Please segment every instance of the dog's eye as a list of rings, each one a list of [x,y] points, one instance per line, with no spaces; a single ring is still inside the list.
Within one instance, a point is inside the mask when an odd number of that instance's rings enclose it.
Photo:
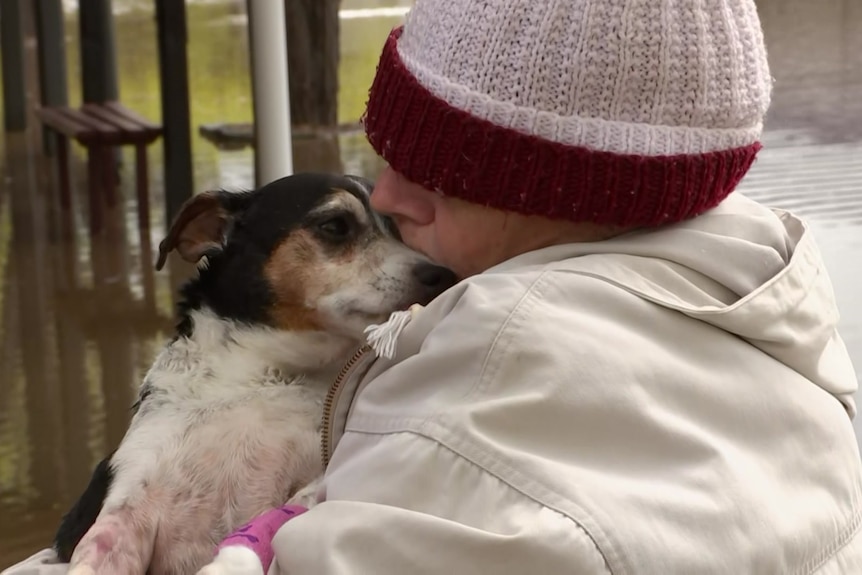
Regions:
[[[319,225],[320,230],[335,239],[344,239],[350,232],[350,223],[346,217],[340,216],[328,219]]]

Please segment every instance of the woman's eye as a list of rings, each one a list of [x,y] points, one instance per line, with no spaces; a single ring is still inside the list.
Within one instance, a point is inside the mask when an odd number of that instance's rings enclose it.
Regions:
[[[345,217],[336,217],[325,221],[320,224],[320,229],[327,234],[335,238],[343,238],[349,234],[350,230],[350,224]]]

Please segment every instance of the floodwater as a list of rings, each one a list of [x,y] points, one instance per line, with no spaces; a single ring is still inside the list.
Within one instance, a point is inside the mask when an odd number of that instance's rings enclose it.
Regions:
[[[150,150],[153,231],[142,235],[137,230],[128,151],[124,157],[121,208],[110,214],[106,232],[93,240],[86,232],[85,164],[83,152],[76,148],[73,163],[75,206],[71,215],[57,210],[57,189],[51,160],[42,156],[38,129],[19,134],[4,134],[0,144],[0,416],[0,569],[48,544],[61,514],[81,491],[94,464],[123,436],[137,384],[172,327],[173,292],[191,271],[175,264],[156,274],[153,251],[164,233],[161,146]],[[862,310],[857,302],[862,290],[862,2],[856,0],[758,0],[777,86],[764,140],[766,148],[741,188],[745,194],[773,205],[794,210],[808,219],[819,241],[842,310],[841,329],[857,366],[862,369]],[[218,187],[234,189],[253,185],[253,157],[250,149],[222,151],[196,134],[200,124],[251,121],[251,102],[243,0],[200,0],[187,2],[195,191]],[[410,0],[343,0],[340,122],[358,119],[382,42]],[[115,0],[121,100],[154,120],[160,118],[155,33],[151,0]],[[340,137],[337,148],[344,171],[375,177],[382,165],[358,133]],[[76,2],[66,0],[69,91],[73,105],[79,102]],[[295,169],[315,169],[316,151],[305,141],[295,139]],[[29,91],[35,105],[35,49],[28,43]]]

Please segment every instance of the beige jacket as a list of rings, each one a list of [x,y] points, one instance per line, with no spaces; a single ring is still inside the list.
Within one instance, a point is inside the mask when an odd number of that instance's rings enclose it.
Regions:
[[[793,215],[770,211],[736,193],[718,208],[693,221],[660,231],[640,232],[599,243],[559,246],[526,254],[460,283],[416,315],[397,338],[394,359],[358,360],[338,396],[332,424],[335,449],[327,470],[325,501],[285,525],[275,537],[276,572],[292,575],[517,574],[862,574],[862,478],[858,448],[851,425],[857,379],[835,326],[838,318],[830,283],[811,233]]]

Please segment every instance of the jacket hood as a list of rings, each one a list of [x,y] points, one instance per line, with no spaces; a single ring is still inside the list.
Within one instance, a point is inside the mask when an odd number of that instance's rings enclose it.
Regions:
[[[854,394],[859,384],[844,344],[837,331],[839,315],[829,277],[811,232],[802,220],[788,212],[766,208],[736,192],[716,208],[692,220],[657,230],[641,230],[600,242],[556,246],[519,256],[491,269],[487,273],[525,266],[540,265],[553,268],[572,258],[577,258],[579,267],[653,302],[735,334],[796,371],[840,400],[851,417],[855,416]]]

